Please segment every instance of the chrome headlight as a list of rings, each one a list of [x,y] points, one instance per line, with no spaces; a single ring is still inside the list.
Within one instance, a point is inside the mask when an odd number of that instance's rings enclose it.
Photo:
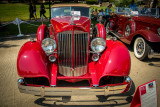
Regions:
[[[105,49],[106,45],[106,41],[102,38],[96,38],[92,40],[91,43],[91,49],[95,52],[99,53],[103,51]]]
[[[45,38],[47,39],[42,40],[41,46],[43,50],[44,50],[47,55],[52,54],[56,48],[56,41],[50,38]]]
[[[160,35],[160,28],[158,28],[157,30],[159,37]]]

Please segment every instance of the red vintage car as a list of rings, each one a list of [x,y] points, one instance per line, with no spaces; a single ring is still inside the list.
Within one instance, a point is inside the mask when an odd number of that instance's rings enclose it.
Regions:
[[[24,44],[21,48],[18,55],[17,64],[17,70],[20,77],[18,80],[18,87],[20,92],[30,94],[41,96],[60,96],[83,95],[106,95],[127,92],[130,88],[131,84],[131,80],[129,76],[131,63],[129,53],[125,45],[119,41],[110,40],[106,40],[106,34],[105,27],[100,22],[96,26],[97,32],[94,36],[90,36],[90,27],[91,23],[90,16],[90,6],[83,4],[57,4],[52,6],[51,11],[51,17],[50,24],[49,28],[43,24],[39,26],[37,33],[37,40],[35,41],[32,39]]]
[[[127,8],[119,7],[115,9],[116,11],[116,13],[105,23],[106,27],[106,31],[107,33],[111,33],[117,37],[122,41],[128,44],[133,44],[133,46],[135,57],[139,59],[140,60],[144,60],[148,58],[148,57],[152,57],[155,55],[159,55],[160,51],[160,24],[159,13],[158,9],[154,8],[135,8],[135,10],[131,10],[130,8]]]

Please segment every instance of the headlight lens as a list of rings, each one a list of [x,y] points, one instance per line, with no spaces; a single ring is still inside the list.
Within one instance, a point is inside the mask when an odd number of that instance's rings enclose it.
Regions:
[[[99,53],[103,51],[105,49],[106,45],[106,41],[102,38],[96,38],[92,40],[91,43],[91,49],[95,52]]]
[[[158,28],[157,30],[159,37],[160,35],[160,28]]]
[[[56,41],[50,38],[47,38],[43,40],[41,44],[42,49],[44,50],[47,55],[50,54],[52,54],[56,48]]]

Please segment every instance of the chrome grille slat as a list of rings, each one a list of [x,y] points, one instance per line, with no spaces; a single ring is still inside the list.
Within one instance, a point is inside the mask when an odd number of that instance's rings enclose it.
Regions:
[[[86,74],[87,70],[87,62],[88,44],[88,33],[86,32],[78,31],[74,31],[74,33],[72,36],[72,31],[66,31],[57,34],[58,48],[58,55],[59,69],[59,73],[65,76],[80,76]],[[72,61],[74,57],[74,64]],[[71,54],[74,53],[74,55]],[[73,44],[74,42],[74,46]],[[72,47],[73,46],[75,47]]]

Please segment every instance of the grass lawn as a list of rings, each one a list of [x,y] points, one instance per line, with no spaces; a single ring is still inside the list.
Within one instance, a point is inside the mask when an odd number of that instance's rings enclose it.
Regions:
[[[107,7],[103,6],[100,7],[96,6],[91,6],[91,10],[92,9],[98,8],[96,9],[99,10],[103,9],[105,12],[105,8]]]
[[[7,4],[0,4],[0,11],[1,9],[0,14],[0,22],[11,21],[16,20],[14,19],[18,18],[22,20],[28,20],[29,18],[29,5],[20,3],[9,3]],[[40,5],[36,5],[37,10],[36,13],[38,18],[40,18]],[[46,9],[46,16],[49,17],[49,9]],[[48,8],[49,6],[50,5],[45,5],[45,8]]]
[[[0,22],[11,22],[15,20],[17,18],[21,19],[22,20],[29,20],[29,6],[28,4],[16,3],[10,3],[6,4],[0,4]],[[0,27],[0,36],[12,35],[16,35],[19,34],[17,25],[11,24],[8,25],[4,27]],[[34,26],[22,23],[21,26],[20,24],[22,34],[27,34],[36,33],[38,28],[38,26]],[[40,5],[36,5],[37,11],[36,10],[37,18],[40,18]],[[46,11],[45,15],[48,17],[49,17],[49,5],[45,5]],[[91,9],[96,8],[99,10],[101,9],[105,9],[105,7],[103,7],[91,6]],[[33,24],[39,25],[42,23],[38,22],[34,22]],[[49,22],[44,23],[48,26]]]
[[[6,4],[0,4],[0,11],[1,9],[0,14],[0,22],[9,22],[15,20],[17,18],[21,19],[22,20],[28,20],[29,18],[29,6],[28,4],[16,3],[10,3]],[[40,18],[40,5],[36,5],[37,10],[36,13],[38,18]],[[45,15],[48,17],[49,17],[49,5],[45,5],[45,8],[47,8],[46,11]],[[91,9],[96,8],[99,10],[101,9],[105,9],[105,7],[103,7],[91,6]]]
[[[5,26],[1,28],[0,29],[0,33],[1,31],[0,36],[14,35],[18,35],[19,34],[18,27],[18,26],[14,24],[10,24],[6,26]],[[36,26],[31,25],[24,23],[23,22],[20,26],[21,32],[23,34],[32,34],[37,32],[38,27],[40,25],[41,25],[41,22],[35,22],[31,24],[38,25],[38,26]],[[48,27],[49,22],[44,22],[44,25],[45,23]]]

